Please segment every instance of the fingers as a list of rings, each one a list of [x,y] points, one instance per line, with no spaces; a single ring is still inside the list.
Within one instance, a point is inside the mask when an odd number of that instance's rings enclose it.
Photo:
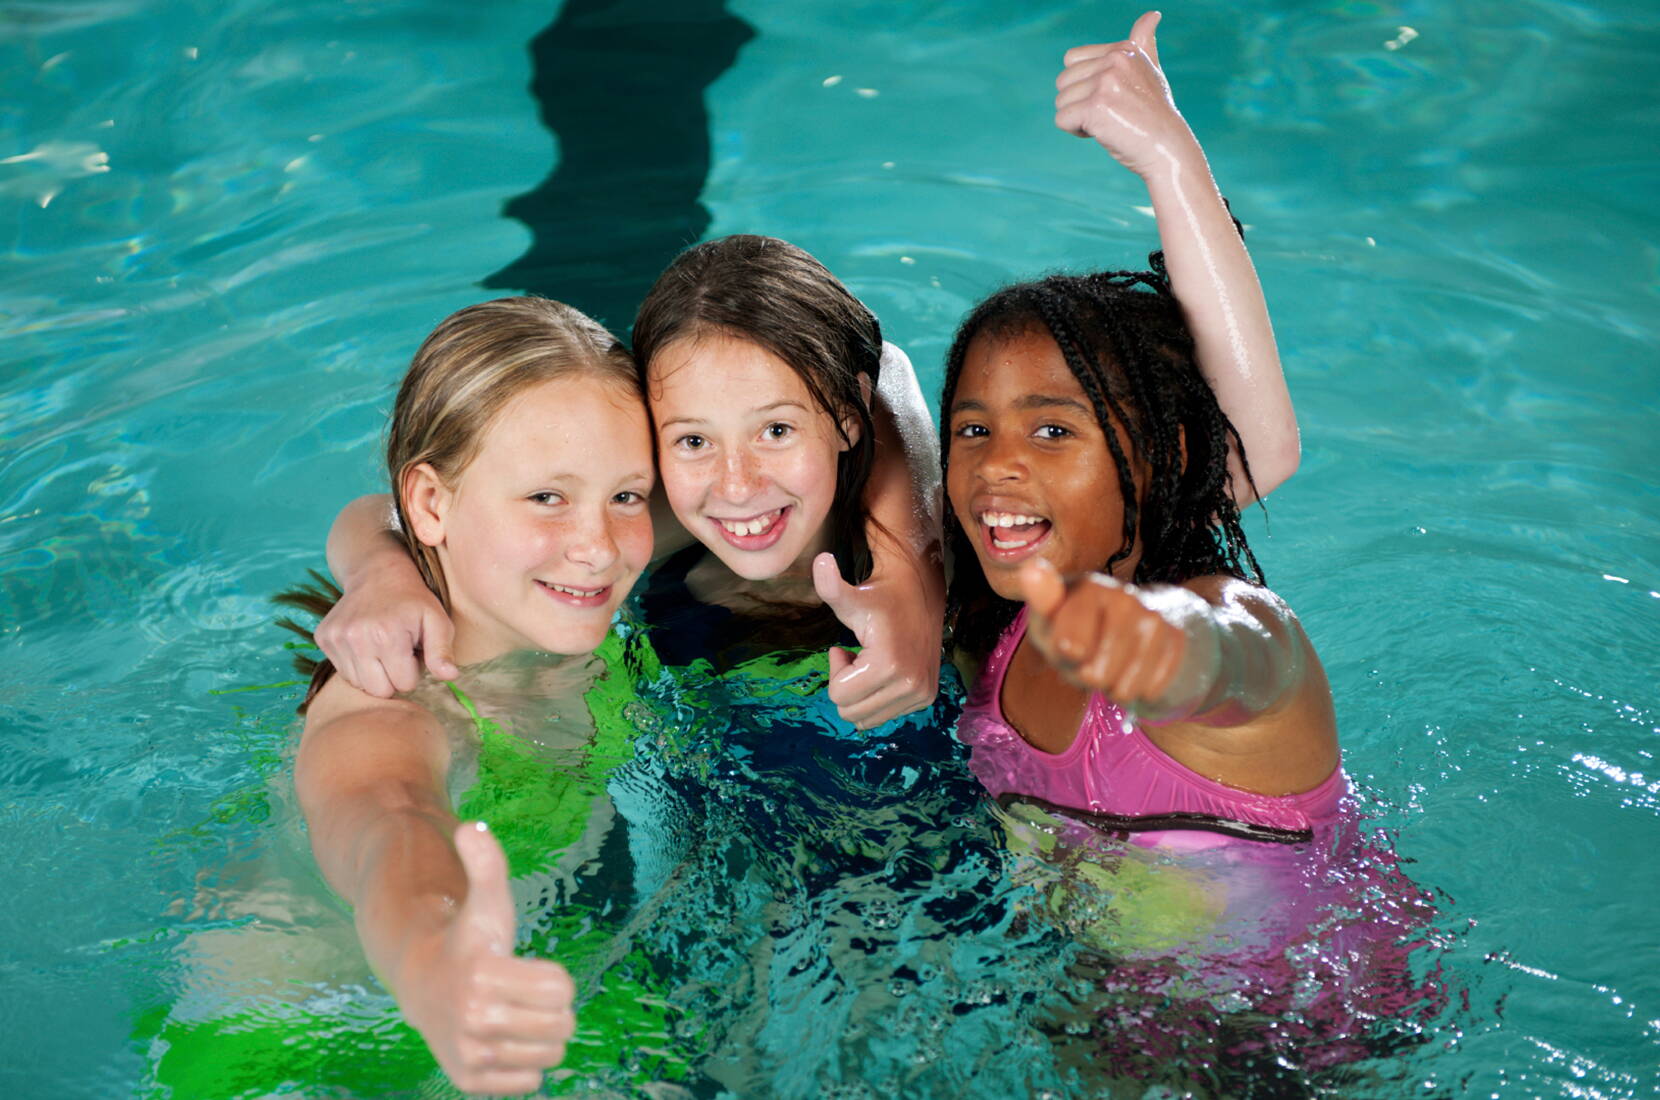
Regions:
[[[1092,574],[1063,589],[1057,601],[1051,586],[1061,583],[1058,575],[1047,577],[1034,570],[1027,590],[1050,605],[1042,612],[1030,601],[1029,635],[1042,654],[1067,680],[1087,689],[1103,693],[1121,703],[1152,702],[1161,698],[1178,668],[1186,642],[1182,629],[1142,602],[1136,590],[1101,574]]]
[[[403,631],[388,632],[380,626],[356,620],[341,628],[326,616],[314,634],[317,643],[344,679],[359,690],[378,698],[391,698],[395,693],[412,690],[420,682],[420,665],[414,655],[414,641]]]
[[[541,1071],[559,1064],[576,1026],[573,1010],[574,986],[566,970],[552,961],[505,956],[487,959],[473,972],[456,1008],[462,1022],[460,1033],[447,1043],[434,1047],[451,1079],[467,1092],[528,1091],[539,1088]]]
[[[835,680],[853,664],[854,658],[847,650],[839,646],[832,646],[828,651],[829,678],[831,682],[831,696],[835,699]]]
[[[514,944],[516,927],[516,912],[508,882],[508,868],[505,855],[499,843],[483,822],[469,822],[458,826],[454,835],[455,847],[468,879],[468,892],[456,920],[471,929],[489,952],[499,955],[510,955]]]
[[[422,634],[421,647],[426,666],[434,677],[441,680],[454,680],[460,671],[453,661],[452,651],[454,628],[452,620],[440,611],[430,611],[422,616]],[[417,680],[399,690],[412,690],[418,681],[419,668],[416,668]]]
[[[485,1070],[473,1071],[445,1066],[445,1071],[455,1086],[468,1095],[499,1096],[518,1096],[538,1091],[543,1083],[542,1070]]]
[[[938,667],[926,671],[901,669],[896,662],[884,659],[876,647],[868,647],[855,658],[838,648],[832,650],[831,676],[827,691],[841,718],[859,729],[869,729],[931,705],[938,692]],[[838,652],[847,663],[838,670],[835,659]]]

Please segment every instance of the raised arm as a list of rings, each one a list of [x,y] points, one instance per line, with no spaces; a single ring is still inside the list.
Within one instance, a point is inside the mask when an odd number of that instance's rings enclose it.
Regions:
[[[859,586],[845,584],[831,555],[821,554],[814,564],[815,588],[862,644],[857,657],[832,648],[829,693],[843,719],[867,729],[930,704],[937,694],[944,610],[944,583],[941,546],[941,476],[937,436],[911,362],[899,348],[886,344],[872,411],[876,429],[876,458],[864,500],[868,516],[866,532],[873,563],[871,577]]]
[[[1202,149],[1176,107],[1159,63],[1154,33],[1161,15],[1150,11],[1139,17],[1127,41],[1078,47],[1066,53],[1065,68],[1057,80],[1056,125],[1067,132],[1094,139],[1145,181],[1154,210],[1170,282],[1194,336],[1198,364],[1244,444],[1258,495],[1253,495],[1236,453],[1230,460],[1234,498],[1243,508],[1293,475],[1300,460],[1299,435],[1260,281],[1213,177]]]
[[[376,700],[335,679],[311,703],[296,763],[296,787],[318,864],[330,885],[352,905],[360,941],[372,966],[388,985],[405,1017],[422,1035],[453,1082],[466,1092],[519,1094],[541,1087],[543,1069],[558,1064],[574,1027],[571,980],[557,963],[512,955],[516,917],[501,847],[478,823],[458,827],[444,790],[450,748],[433,716],[409,702]]]

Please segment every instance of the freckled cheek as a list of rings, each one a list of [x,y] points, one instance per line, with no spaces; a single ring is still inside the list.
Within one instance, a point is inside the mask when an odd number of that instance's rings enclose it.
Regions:
[[[643,515],[620,522],[613,530],[613,538],[618,547],[620,556],[626,568],[632,573],[642,572],[650,560],[653,547],[653,530],[649,515]]]
[[[666,497],[673,512],[682,519],[695,513],[700,502],[706,494],[708,479],[708,463],[683,463],[669,456],[660,463],[660,489]]]

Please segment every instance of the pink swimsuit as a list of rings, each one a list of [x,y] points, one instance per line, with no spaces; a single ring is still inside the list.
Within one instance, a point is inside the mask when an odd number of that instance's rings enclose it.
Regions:
[[[1337,822],[1347,786],[1341,767],[1311,791],[1285,796],[1267,796],[1229,787],[1196,773],[1165,754],[1113,703],[1100,694],[1091,694],[1077,737],[1065,751],[1055,755],[1031,746],[1005,719],[1000,700],[1009,663],[1027,628],[1024,607],[996,645],[965,704],[957,736],[971,748],[970,767],[995,799],[1010,795],[1083,812],[1107,827],[1132,831],[1139,843],[1207,846],[1199,836],[1182,840],[1164,831],[1201,830],[1219,843],[1218,835],[1294,843],[1312,839],[1314,831]]]

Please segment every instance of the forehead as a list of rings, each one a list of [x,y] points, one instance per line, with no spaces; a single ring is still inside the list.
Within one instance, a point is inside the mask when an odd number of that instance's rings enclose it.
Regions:
[[[956,403],[971,401],[993,407],[1008,404],[1033,395],[1070,399],[1091,406],[1082,387],[1073,375],[1054,339],[1041,329],[1029,328],[1009,333],[983,331],[974,337],[966,352],[954,399]]]
[[[625,383],[592,375],[573,375],[538,383],[512,398],[487,425],[473,464],[499,470],[577,468],[595,463],[601,457],[614,459],[616,465],[638,464],[650,468],[651,456],[648,422],[643,404]]]
[[[767,349],[747,339],[727,333],[715,332],[677,339],[661,348],[651,359],[648,370],[650,400],[656,405],[708,405],[711,412],[728,412],[792,401],[811,409],[817,406],[808,388],[796,370]]]

